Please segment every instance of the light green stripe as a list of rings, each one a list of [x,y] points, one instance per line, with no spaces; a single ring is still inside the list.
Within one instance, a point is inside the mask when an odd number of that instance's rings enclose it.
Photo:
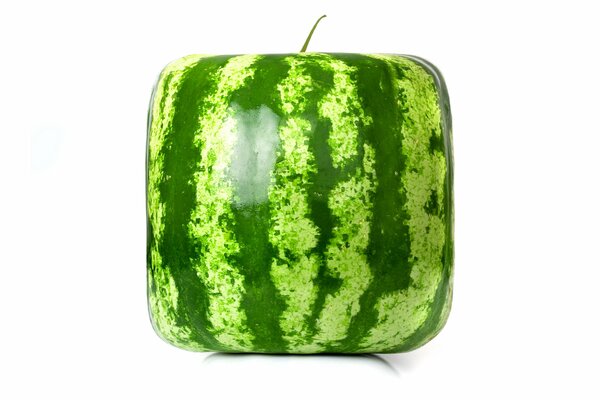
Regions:
[[[165,67],[160,75],[154,95],[151,113],[152,117],[149,135],[148,150],[148,177],[147,194],[149,222],[152,228],[152,244],[150,250],[152,269],[148,274],[148,285],[156,287],[156,291],[149,291],[149,305],[153,322],[159,334],[167,341],[187,349],[200,351],[207,350],[190,340],[191,331],[189,327],[177,325],[175,315],[177,315],[178,292],[168,267],[164,265],[159,249],[163,236],[165,207],[160,197],[159,186],[164,178],[163,170],[164,162],[164,143],[171,129],[174,112],[174,100],[186,71],[204,56],[195,55],[178,59]]]
[[[208,108],[203,110],[199,119],[199,128],[193,141],[201,148],[201,155],[195,175],[196,195],[196,208],[192,211],[189,232],[191,239],[201,245],[201,256],[193,262],[194,267],[207,288],[209,305],[207,314],[216,339],[231,351],[251,351],[253,336],[246,327],[246,315],[241,306],[244,290],[244,277],[231,262],[231,258],[240,251],[232,226],[234,218],[231,206],[234,190],[228,175],[237,138],[236,121],[230,107],[230,95],[254,75],[254,69],[250,67],[260,57],[252,55],[245,55],[232,58],[216,74],[214,80],[217,84],[216,90],[205,99]]]
[[[364,148],[363,171],[357,169],[356,173],[348,180],[341,183],[330,193],[329,204],[331,211],[337,222],[333,229],[333,236],[326,250],[327,268],[330,274],[343,280],[339,290],[334,294],[327,295],[324,306],[317,321],[318,332],[315,338],[320,342],[340,341],[345,338],[352,319],[358,312],[360,308],[359,303],[360,298],[369,285],[373,277],[366,256],[366,250],[369,243],[370,227],[372,219],[372,198],[377,184],[374,167],[375,153],[372,147],[365,143]]]
[[[269,198],[272,223],[269,233],[270,240],[277,254],[272,263],[271,276],[274,284],[285,300],[286,307],[280,318],[280,326],[283,332],[283,337],[288,343],[288,352],[306,352],[315,351],[308,342],[309,331],[306,322],[311,313],[311,308],[317,296],[317,288],[314,283],[319,267],[319,258],[310,252],[317,244],[319,231],[311,219],[306,186],[310,180],[310,176],[316,172],[315,160],[308,144],[313,129],[309,121],[298,117],[305,109],[305,95],[311,90],[312,80],[302,67],[303,62],[294,57],[285,60],[290,63],[290,70],[287,77],[278,85],[281,101],[281,108],[286,114],[279,130],[280,146],[272,184],[269,189]]]
[[[376,351],[397,346],[416,331],[425,321],[430,312],[430,306],[442,277],[442,254],[445,242],[445,221],[437,215],[431,215],[426,210],[426,205],[434,190],[439,204],[443,204],[446,163],[443,153],[437,151],[431,153],[429,147],[431,135],[441,136],[441,116],[438,104],[437,91],[432,77],[421,67],[412,61],[392,56],[373,55],[389,63],[391,72],[395,74],[394,64],[402,67],[404,76],[400,79],[396,77],[394,81],[399,98],[407,110],[404,116],[402,128],[402,151],[406,159],[405,171],[401,179],[407,199],[405,208],[408,218],[407,222],[411,244],[411,283],[407,289],[383,295],[377,302],[378,322],[361,344],[364,351]]]
[[[377,184],[374,167],[375,157],[374,148],[364,143],[364,154],[361,167],[357,167],[350,178],[337,184],[329,195],[328,204],[334,219],[333,235],[326,249],[326,265],[328,273],[342,280],[342,285],[337,292],[326,296],[323,308],[316,322],[317,330],[316,341],[324,345],[339,341],[345,338],[352,319],[360,309],[359,300],[373,278],[365,254],[369,242],[370,226],[372,218],[372,198]],[[366,116],[362,109],[356,86],[351,77],[354,69],[341,61],[332,59],[328,63],[333,70],[334,88],[319,105],[319,112],[321,116],[330,120],[332,125],[329,141],[330,150],[334,166],[344,168],[359,156],[359,126],[367,125],[372,121],[370,116]]]
[[[337,168],[342,167],[358,155],[358,134],[357,127],[360,123],[369,124],[373,119],[365,114],[360,103],[355,85],[351,77],[351,73],[355,72],[355,68],[349,66],[341,61],[330,58],[321,63],[324,67],[333,71],[333,89],[323,99],[319,105],[319,112],[322,118],[328,118],[331,122],[331,131],[328,140],[333,165]]]

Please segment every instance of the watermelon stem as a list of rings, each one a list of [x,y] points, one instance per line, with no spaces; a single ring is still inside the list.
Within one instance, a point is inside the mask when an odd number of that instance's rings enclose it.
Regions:
[[[317,26],[321,20],[322,19],[326,17],[326,15],[322,15],[315,23],[310,32],[301,50],[300,51],[301,53],[306,52],[308,45],[315,30]]]

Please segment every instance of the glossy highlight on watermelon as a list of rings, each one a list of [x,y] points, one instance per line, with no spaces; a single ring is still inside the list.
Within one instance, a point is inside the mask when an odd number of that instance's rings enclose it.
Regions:
[[[447,319],[451,304],[453,264],[453,217],[451,120],[447,91],[439,71],[429,63],[416,57],[384,54],[304,53],[259,55],[191,55],[172,62],[161,73],[151,99],[148,128],[147,177],[147,269],[149,310],[153,327],[162,339],[181,348],[197,351],[283,353],[352,353],[409,351],[429,341],[440,331]]]

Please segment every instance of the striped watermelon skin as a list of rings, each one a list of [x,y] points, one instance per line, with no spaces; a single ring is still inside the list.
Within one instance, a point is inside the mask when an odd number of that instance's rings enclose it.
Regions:
[[[170,63],[161,73],[153,91],[149,112],[147,158],[147,262],[148,306],[153,327],[161,338],[178,347],[195,351],[282,353],[380,353],[409,351],[431,340],[445,325],[451,305],[453,265],[453,173],[450,108],[446,88],[439,71],[426,61],[409,55],[302,53],[262,55],[191,55]]]

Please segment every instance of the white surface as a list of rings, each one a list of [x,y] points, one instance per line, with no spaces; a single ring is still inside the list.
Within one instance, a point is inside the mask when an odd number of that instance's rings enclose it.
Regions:
[[[0,228],[2,256],[0,260],[0,399],[210,398],[232,395],[251,399],[368,397],[489,399],[498,398],[598,398],[599,349],[600,139],[599,27],[593,1],[360,1],[213,1],[86,2],[57,0],[0,3],[0,138]],[[316,17],[328,13],[315,33],[309,51],[392,52],[420,55],[438,65],[447,80],[454,115],[456,230],[455,302],[448,325],[432,343],[412,353],[382,357],[274,357],[191,354],[165,345],[153,333],[146,314],[145,277],[144,163],[146,111],[152,84],[164,63],[189,53],[297,52]]]

